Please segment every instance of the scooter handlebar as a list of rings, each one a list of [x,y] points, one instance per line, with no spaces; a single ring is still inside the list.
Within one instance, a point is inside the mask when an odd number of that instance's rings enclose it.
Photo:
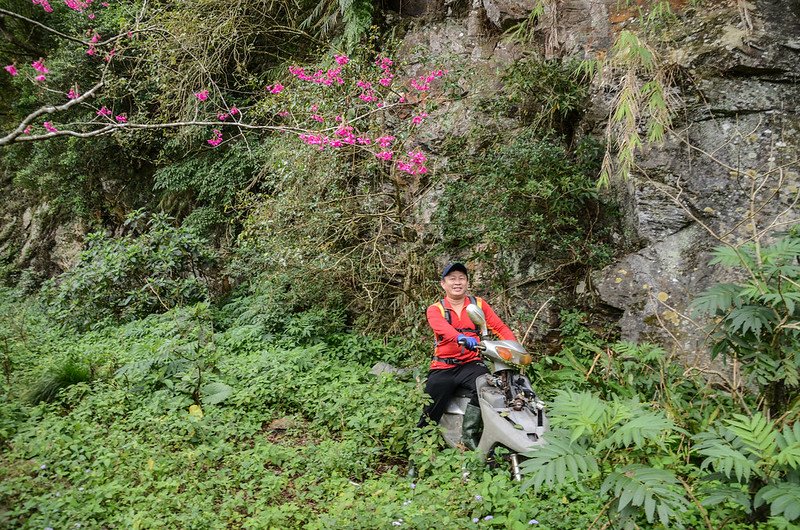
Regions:
[[[479,341],[476,347],[476,351],[485,351],[486,347],[480,342]],[[466,339],[461,339],[456,342],[461,346],[466,346]]]

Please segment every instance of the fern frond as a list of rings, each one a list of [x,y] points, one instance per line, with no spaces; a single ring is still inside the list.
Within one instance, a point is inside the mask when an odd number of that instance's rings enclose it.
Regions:
[[[662,445],[661,438],[666,434],[672,432],[676,428],[673,422],[666,418],[662,412],[643,412],[618,426],[614,427],[609,437],[601,441],[597,447],[601,450],[608,448],[620,448],[633,446],[638,449],[642,448],[649,442]]]
[[[765,502],[770,504],[770,512],[772,516],[781,516],[790,521],[800,518],[800,484],[786,482],[782,482],[777,484],[769,484],[760,489],[754,497],[754,506],[759,507]]]
[[[762,259],[765,264],[778,264],[795,261],[800,255],[800,239],[787,237],[777,240],[775,244],[761,249]]]
[[[629,342],[621,341],[613,344],[612,349],[617,353],[623,356],[632,358],[647,363],[651,363],[663,359],[667,355],[665,350],[656,344],[646,343],[637,344]]]
[[[739,267],[743,265],[749,269],[753,268],[755,264],[754,256],[755,249],[752,243],[737,248],[726,246],[717,247],[713,252],[714,256],[709,263],[710,265],[719,264],[729,267]]]
[[[747,454],[751,455],[757,459],[766,459],[771,457],[775,452],[777,446],[776,435],[777,433],[772,422],[763,417],[761,413],[757,413],[750,418],[744,415],[734,414],[734,419],[725,420],[729,430],[737,436]]]
[[[691,304],[691,309],[693,313],[703,315],[708,315],[712,316],[722,314],[730,309],[740,290],[740,286],[729,283],[721,283],[713,286],[701,293]]]
[[[525,455],[528,459],[520,465],[524,474],[529,476],[522,485],[523,490],[533,486],[536,491],[545,483],[549,486],[554,484],[580,480],[583,475],[593,475],[598,473],[598,466],[595,457],[589,454],[584,447],[570,440],[568,431],[553,431],[548,435],[547,444],[540,448]]]
[[[721,433],[713,428],[707,431],[700,433],[694,437],[695,442],[694,451],[707,458],[701,463],[701,469],[706,469],[710,467],[716,472],[721,473],[729,479],[736,477],[737,481],[741,482],[749,480],[751,476],[761,474],[755,462],[751,461],[733,442],[739,441],[733,433]]]
[[[750,513],[752,510],[750,494],[746,490],[744,486],[737,486],[725,484],[717,484],[704,488],[700,504],[706,507],[713,506],[727,502],[732,502],[743,507],[746,513]]]
[[[684,497],[677,478],[671,471],[653,468],[637,464],[633,464],[612,472],[602,484],[601,489],[602,494],[612,491],[617,500],[617,509],[623,517],[637,511],[643,511],[648,523],[653,523],[657,514],[660,522],[666,527],[675,526],[682,527],[677,517],[679,512],[684,511],[688,505],[688,501]]]
[[[588,392],[574,392],[566,390],[559,392],[553,401],[550,410],[550,421],[552,426],[571,430],[570,439],[573,443],[585,435],[590,436],[601,430],[608,410],[605,402]]]
[[[771,324],[775,321],[776,313],[772,310],[761,306],[748,305],[734,309],[726,318],[732,331],[739,334],[744,335],[750,332],[759,337],[763,328],[769,328]]]
[[[800,471],[800,422],[795,422],[793,426],[788,425],[776,436],[777,445],[780,450],[775,460],[778,465],[787,466]]]

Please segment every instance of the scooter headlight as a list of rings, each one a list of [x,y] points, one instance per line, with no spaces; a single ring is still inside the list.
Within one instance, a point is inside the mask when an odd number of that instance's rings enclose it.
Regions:
[[[496,350],[498,354],[503,360],[510,361],[513,359],[513,351],[507,347],[499,346],[496,349]]]

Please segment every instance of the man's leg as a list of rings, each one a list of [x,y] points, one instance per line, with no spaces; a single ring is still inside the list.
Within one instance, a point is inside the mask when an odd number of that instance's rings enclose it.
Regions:
[[[462,424],[462,442],[469,450],[475,450],[480,441],[483,425],[480,410],[476,387],[476,379],[480,376],[489,372],[483,363],[479,362],[475,362],[463,366],[458,378],[460,385],[469,389],[471,394],[471,399],[466,409]]]
[[[430,395],[433,401],[424,410],[418,426],[423,427],[431,420],[438,423],[445,411],[448,403],[454,391],[459,384],[454,375],[458,368],[453,369],[431,370],[429,373],[425,389],[426,393]]]
[[[477,406],[479,406],[476,385],[476,379],[482,375],[490,373],[489,371],[483,363],[478,361],[459,366],[458,373],[456,379],[456,386],[467,388],[470,392],[471,399],[470,404]]]

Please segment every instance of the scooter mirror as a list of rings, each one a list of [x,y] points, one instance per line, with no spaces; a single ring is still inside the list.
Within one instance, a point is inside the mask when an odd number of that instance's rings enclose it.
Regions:
[[[481,336],[488,336],[488,333],[485,315],[481,308],[474,304],[470,303],[466,308],[466,311],[472,322],[481,328]]]

